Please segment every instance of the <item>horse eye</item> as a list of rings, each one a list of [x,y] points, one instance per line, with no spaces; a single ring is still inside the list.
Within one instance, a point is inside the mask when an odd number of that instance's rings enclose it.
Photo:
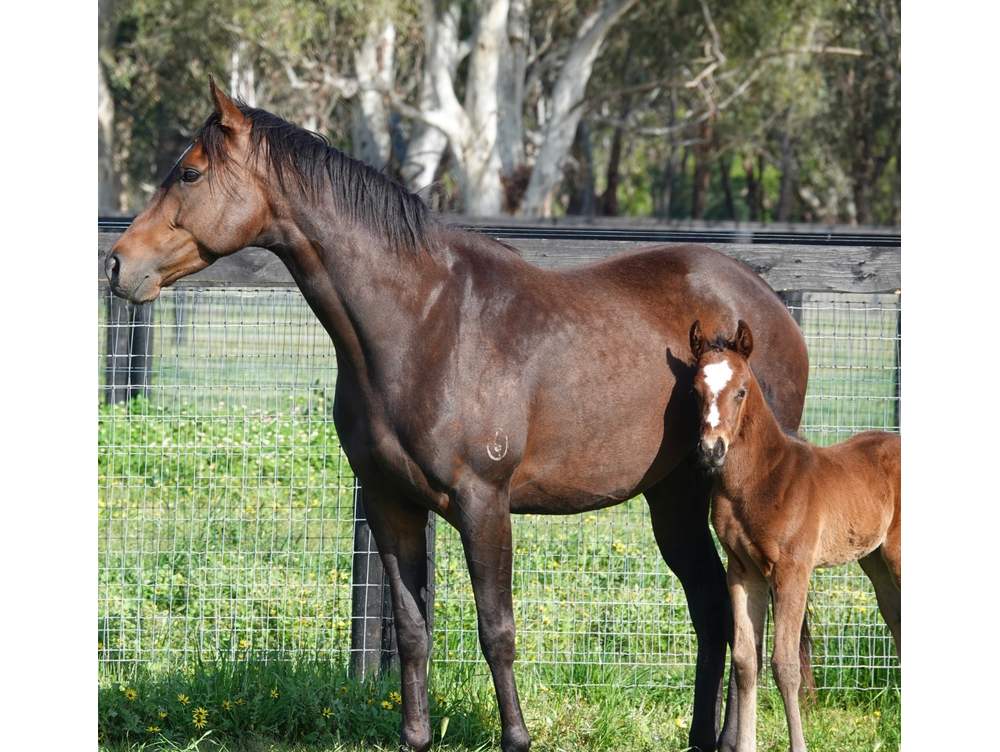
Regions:
[[[183,182],[190,183],[197,181],[202,175],[196,170],[191,168],[187,168],[182,171],[181,175],[181,179]]]
[[[746,395],[746,390],[741,388],[735,394],[735,398],[737,401],[741,401]]]

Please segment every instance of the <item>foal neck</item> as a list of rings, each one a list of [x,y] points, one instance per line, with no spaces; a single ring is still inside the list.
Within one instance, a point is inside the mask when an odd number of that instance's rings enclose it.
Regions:
[[[779,465],[792,441],[783,431],[767,403],[756,379],[752,378],[748,386],[746,401],[739,431],[731,442],[720,476],[722,490],[731,498],[748,498],[753,496],[757,490],[770,483],[773,470]]]

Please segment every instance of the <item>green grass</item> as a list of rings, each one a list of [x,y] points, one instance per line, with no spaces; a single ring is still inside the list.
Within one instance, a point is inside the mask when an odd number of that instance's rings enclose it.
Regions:
[[[295,661],[301,672],[283,676],[296,701],[278,726],[260,725],[251,735],[214,724],[203,749],[256,749],[367,749],[369,744],[393,745],[396,720],[370,718],[375,737],[359,737],[353,709],[337,710],[337,735],[305,738],[313,700],[327,686],[344,687],[364,706],[365,694],[330,667],[346,665],[350,626],[354,480],[332,425],[331,399],[336,372],[331,344],[296,292],[203,292],[180,331],[172,325],[180,297],[167,291],[154,319],[153,388],[148,399],[99,410],[99,611],[97,635],[102,712],[130,707],[117,688],[119,681],[132,681],[144,699],[162,697],[197,676],[205,702],[221,703],[227,674],[249,683],[263,661]],[[536,749],[610,749],[681,748],[692,684],[695,646],[682,590],[658,555],[642,499],[573,517],[517,517],[514,526],[514,587],[519,661],[516,668]],[[807,731],[832,749],[898,748],[898,665],[868,583],[856,565],[816,573],[810,608],[821,702],[809,712]],[[826,445],[865,428],[894,426],[896,311],[839,302],[837,306],[813,304],[802,315],[813,367],[804,423],[807,438]],[[494,701],[478,646],[473,598],[457,533],[445,524],[437,526],[433,674],[454,749],[473,749],[496,738]],[[178,726],[168,745],[144,731],[111,724],[106,737],[120,748],[184,749],[195,729]],[[766,678],[761,733],[782,749],[785,721]],[[199,669],[201,660],[242,669]],[[259,718],[271,707],[260,697]]]
[[[100,690],[100,747],[108,752],[131,750],[268,750],[280,752],[331,750],[397,750],[399,714],[398,681],[393,675],[379,682],[360,683],[349,680],[343,671],[323,663],[267,664],[253,662],[197,666],[186,672],[141,672],[122,682],[103,681]],[[690,693],[676,690],[623,688],[613,685],[555,690],[536,679],[527,676],[520,682],[522,702],[535,750],[684,750],[690,713]],[[899,749],[899,694],[887,693],[829,693],[805,707],[805,733],[813,751]],[[437,750],[497,749],[500,731],[491,687],[484,678],[450,668],[432,670],[430,711]],[[788,747],[783,710],[778,693],[767,689],[760,697],[759,741],[761,750],[783,750]],[[194,722],[199,709],[204,709],[204,727],[197,728]]]

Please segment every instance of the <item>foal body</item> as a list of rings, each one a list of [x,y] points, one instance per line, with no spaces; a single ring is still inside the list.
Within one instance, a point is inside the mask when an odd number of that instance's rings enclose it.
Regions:
[[[711,520],[728,557],[727,579],[733,607],[734,625],[733,663],[738,695],[738,751],[755,750],[756,686],[769,591],[773,593],[775,638],[772,669],[784,702],[793,752],[805,752],[798,702],[799,685],[798,641],[812,570],[858,561],[875,587],[879,607],[899,652],[901,564],[900,541],[900,435],[870,430],[831,447],[820,448],[786,434],[773,415],[746,360],[753,348],[749,327],[740,320],[733,342],[706,344],[697,321],[691,331],[691,347],[697,359],[696,389],[704,406],[700,451],[714,478]]]

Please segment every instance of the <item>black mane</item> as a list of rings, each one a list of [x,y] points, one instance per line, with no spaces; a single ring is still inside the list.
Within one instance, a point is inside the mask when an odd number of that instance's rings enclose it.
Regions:
[[[331,146],[325,137],[294,125],[267,111],[251,107],[240,101],[236,104],[250,123],[250,158],[255,160],[263,154],[284,191],[292,181],[304,192],[319,197],[324,191],[331,191],[337,209],[343,217],[377,234],[394,250],[417,251],[427,245],[427,232],[433,222],[432,215],[422,199],[379,171]],[[219,115],[213,112],[194,138],[200,142],[210,164],[224,167],[229,159]]]

